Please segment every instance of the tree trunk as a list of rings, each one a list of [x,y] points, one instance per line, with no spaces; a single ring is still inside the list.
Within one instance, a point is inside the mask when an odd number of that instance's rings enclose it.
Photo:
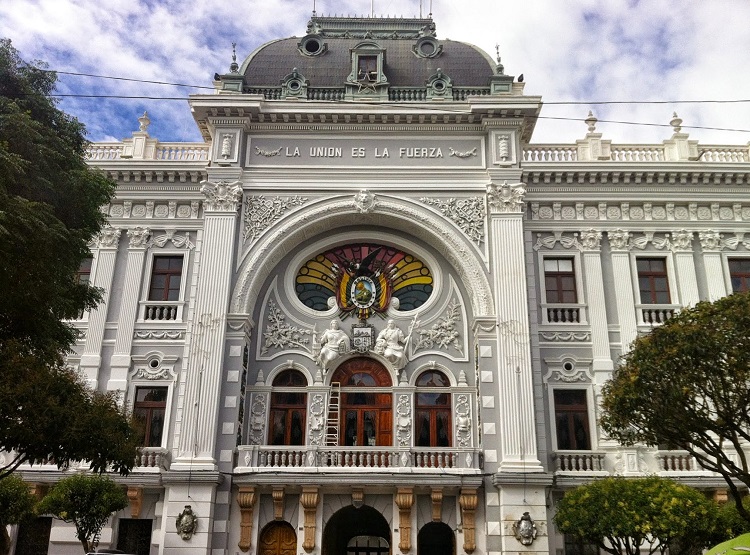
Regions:
[[[0,524],[0,555],[9,555],[10,551],[10,537],[8,531],[8,527],[4,525]]]

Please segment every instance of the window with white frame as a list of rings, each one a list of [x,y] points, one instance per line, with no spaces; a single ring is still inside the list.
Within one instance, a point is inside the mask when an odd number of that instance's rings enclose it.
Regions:
[[[728,265],[732,289],[732,293],[743,292],[750,290],[750,258],[730,258],[728,261]]]
[[[575,256],[545,256],[542,261],[544,288],[543,307],[544,323],[585,323],[585,316],[581,313],[582,309],[579,305],[579,294],[576,263]]]
[[[666,258],[662,257],[657,258],[643,257],[636,258],[636,265],[641,304],[671,304],[671,298],[669,284]]]
[[[591,450],[591,439],[589,421],[587,393],[586,389],[557,389],[553,392],[555,420],[555,427],[558,450]]]
[[[180,300],[183,282],[184,255],[180,254],[167,254],[165,255],[156,255],[152,258],[151,271],[148,290],[148,294],[143,315],[143,320],[156,321],[171,321],[179,319],[181,305]]]
[[[133,409],[133,416],[141,434],[141,447],[160,447],[162,443],[166,413],[168,393],[168,386],[158,387],[136,387]]]

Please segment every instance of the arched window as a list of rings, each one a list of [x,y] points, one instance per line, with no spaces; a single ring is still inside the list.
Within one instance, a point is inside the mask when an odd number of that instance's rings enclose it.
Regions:
[[[307,408],[307,395],[305,391],[300,389],[308,385],[304,375],[296,370],[289,369],[281,372],[273,381],[273,391],[271,396],[270,422],[268,444],[273,445],[305,445],[305,427]]]
[[[392,384],[390,374],[379,362],[368,358],[354,358],[341,363],[332,377],[332,382],[339,382],[341,386],[341,411],[340,444],[347,446],[384,446],[392,444],[392,405],[390,388]]]
[[[415,420],[415,446],[422,447],[450,447],[452,435],[451,416],[451,396],[449,388],[450,382],[445,374],[436,370],[429,370],[421,374],[417,380]]]
[[[431,522],[424,525],[418,533],[417,540],[417,555],[455,555],[455,537],[453,532],[447,524],[440,522]]]

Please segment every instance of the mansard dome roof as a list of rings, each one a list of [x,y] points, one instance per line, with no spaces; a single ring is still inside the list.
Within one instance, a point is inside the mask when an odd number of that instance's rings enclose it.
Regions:
[[[277,87],[294,70],[308,81],[310,87],[342,87],[352,69],[352,50],[360,47],[378,49],[383,52],[382,72],[391,87],[424,87],[426,82],[440,70],[456,87],[488,87],[492,76],[496,73],[495,63],[486,53],[473,45],[457,41],[437,39],[434,32],[435,26],[431,19],[359,18],[313,17],[308,25],[308,34],[301,38],[293,37],[269,42],[255,50],[245,61],[240,70],[248,88]]]

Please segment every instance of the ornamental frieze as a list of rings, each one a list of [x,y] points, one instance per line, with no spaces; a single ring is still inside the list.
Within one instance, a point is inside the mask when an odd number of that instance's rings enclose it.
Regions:
[[[577,203],[573,204],[553,203],[546,205],[538,203],[531,203],[531,220],[549,220],[562,221],[567,220],[634,221],[750,221],[750,205],[744,206],[738,202],[730,205],[722,205],[715,203],[708,205],[701,205],[694,203],[679,205],[672,203],[659,204],[647,203],[634,205],[628,202],[609,204],[605,202],[594,204]]]

